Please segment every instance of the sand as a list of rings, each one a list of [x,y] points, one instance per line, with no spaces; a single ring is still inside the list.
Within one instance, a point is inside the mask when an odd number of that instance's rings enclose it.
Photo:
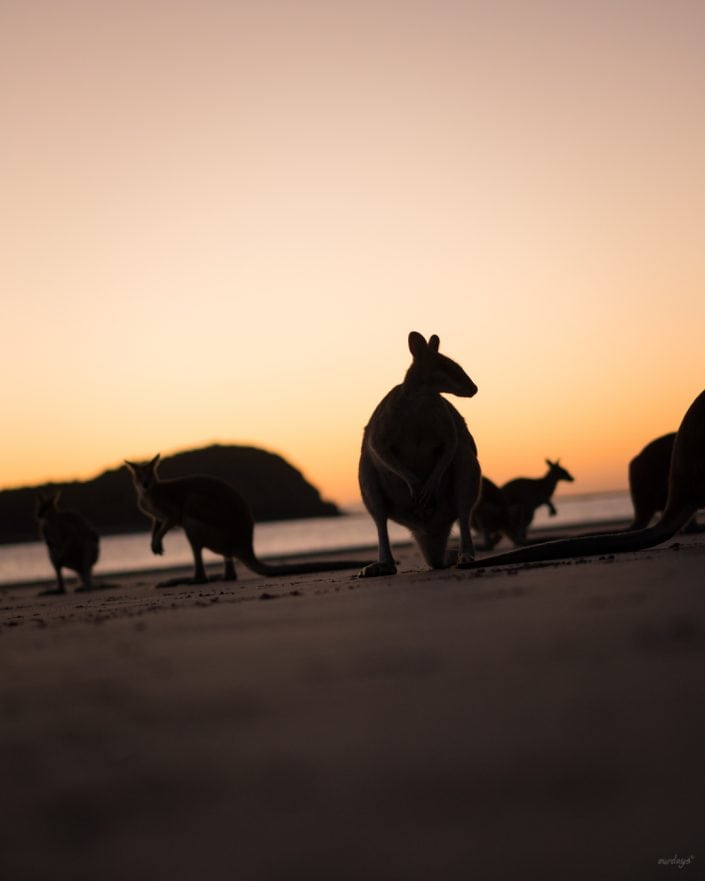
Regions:
[[[370,879],[705,879],[705,536],[689,536],[661,548],[607,559],[486,572],[426,571],[413,548],[400,551],[401,574],[372,581],[352,580],[349,573],[273,579],[248,575],[238,584],[156,589],[154,574],[116,578],[105,590],[39,598],[35,586],[0,590],[0,879],[11,881],[297,879],[343,881]]]

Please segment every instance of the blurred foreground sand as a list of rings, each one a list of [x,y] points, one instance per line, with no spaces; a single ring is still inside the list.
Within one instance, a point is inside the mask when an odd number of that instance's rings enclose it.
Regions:
[[[278,879],[341,881],[391,879],[705,878],[705,537],[695,535],[664,547],[611,559],[489,572],[426,571],[413,548],[400,551],[401,575],[370,581],[352,580],[348,572],[266,580],[246,573],[239,584],[155,589],[156,575],[129,576],[100,591],[38,598],[36,588],[0,588],[0,880],[71,881]],[[661,861],[687,858],[682,871]]]

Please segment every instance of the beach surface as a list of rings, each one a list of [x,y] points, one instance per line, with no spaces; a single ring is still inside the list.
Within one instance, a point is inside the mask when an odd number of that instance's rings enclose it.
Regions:
[[[350,572],[274,578],[256,577],[240,567],[239,583],[155,588],[162,572],[105,579],[100,590],[39,597],[37,585],[0,588],[0,879],[11,881],[303,879],[310,881],[395,881],[399,879],[705,879],[705,536],[681,536],[660,548],[613,557],[483,571],[427,571],[413,547],[399,548],[400,573],[394,577],[356,581]]]

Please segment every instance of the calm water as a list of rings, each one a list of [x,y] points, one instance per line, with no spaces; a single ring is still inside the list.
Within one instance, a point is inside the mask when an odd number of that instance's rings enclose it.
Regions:
[[[370,547],[376,545],[376,531],[368,514],[360,509],[336,518],[319,518],[258,524],[255,530],[255,550],[259,557],[300,554],[309,552]],[[151,554],[148,533],[102,537],[100,558],[95,573],[102,574],[188,565],[192,560],[190,549],[182,532],[175,530],[164,539],[165,553],[161,558]],[[550,518],[545,508],[540,509],[533,521],[536,526],[565,526],[595,523],[607,520],[630,519],[633,514],[628,492],[615,493],[557,497],[555,501],[558,512],[556,517]],[[0,545],[0,584],[52,579],[53,573],[44,543],[31,542],[19,544]],[[390,523],[391,542],[408,540],[409,534],[403,527]],[[206,552],[204,556],[206,562],[221,559]]]

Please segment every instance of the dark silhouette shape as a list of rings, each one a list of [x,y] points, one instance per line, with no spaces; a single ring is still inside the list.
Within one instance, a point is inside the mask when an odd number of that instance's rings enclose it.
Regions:
[[[378,529],[378,561],[364,568],[359,574],[364,577],[395,574],[396,570],[388,535],[387,520],[391,519],[409,528],[427,564],[433,568],[445,567],[448,537],[454,520],[459,520],[460,534],[459,567],[474,560],[474,549],[470,532],[470,516],[479,494],[480,476],[476,445],[461,415],[440,393],[448,393],[471,398],[478,388],[458,364],[439,353],[439,337],[433,334],[427,343],[422,334],[411,332],[408,340],[413,359],[402,384],[395,386],[376,407],[364,432],[359,469],[359,479],[363,500]]]
[[[561,559],[570,557],[631,551],[648,548],[668,540],[690,521],[698,509],[705,506],[705,391],[702,391],[689,407],[676,434],[669,470],[667,499],[661,517],[653,526],[633,531],[581,536],[537,544],[483,559],[472,564],[473,568]]]
[[[310,573],[355,568],[359,565],[359,561],[329,561],[325,563],[309,563],[274,565],[267,564],[257,558],[253,548],[254,520],[246,503],[237,491],[226,482],[209,476],[199,475],[167,479],[161,479],[157,473],[160,457],[158,453],[151,461],[142,463],[125,462],[132,476],[139,508],[152,519],[151,549],[154,554],[163,555],[163,538],[170,529],[177,526],[182,527],[193,552],[194,560],[194,576],[190,579],[177,578],[160,583],[159,587],[185,583],[203,583],[209,580],[206,575],[201,552],[206,549],[223,556],[225,564],[223,580],[233,581],[237,578],[233,559],[238,559],[257,574],[269,576]]]
[[[634,518],[628,529],[637,530],[647,527],[656,514],[663,511],[666,505],[668,493],[668,478],[673,449],[677,432],[671,432],[650,442],[629,462],[629,487],[634,510]],[[705,527],[699,526],[694,518],[684,527],[683,532],[702,532]]]
[[[43,592],[63,594],[65,589],[61,568],[67,568],[76,572],[80,577],[83,589],[88,590],[92,589],[92,569],[98,559],[99,551],[99,536],[80,513],[69,510],[59,510],[57,506],[60,492],[55,491],[47,494],[41,492],[36,499],[36,516],[40,534],[47,546],[50,560],[55,570],[57,582],[56,589]]]
[[[536,509],[544,505],[548,508],[550,516],[556,516],[557,510],[551,500],[557,484],[561,480],[573,482],[574,478],[567,470],[560,465],[560,460],[553,461],[545,459],[548,470],[542,478],[516,478],[503,485],[502,490],[506,503],[509,508],[513,532],[516,537],[515,543],[525,544],[527,531],[533,520]]]
[[[482,550],[492,550],[505,534],[516,544],[523,544],[515,533],[511,518],[510,510],[503,492],[493,481],[483,475],[481,482],[481,489],[479,499],[472,515],[472,527],[483,536]]]
[[[333,503],[322,499],[318,490],[295,468],[282,457],[259,448],[226,444],[216,444],[203,448],[183,451],[162,459],[159,473],[164,477],[178,477],[201,473],[220,479],[236,487],[247,500],[256,522],[314,517],[338,516],[340,512]],[[135,506],[133,485],[127,468],[122,466],[104,472],[91,480],[4,490],[0,492],[0,542],[36,541],[35,500],[38,491],[51,492],[60,488],[62,503],[68,509],[80,511],[101,535],[137,532],[149,528],[143,514]]]

